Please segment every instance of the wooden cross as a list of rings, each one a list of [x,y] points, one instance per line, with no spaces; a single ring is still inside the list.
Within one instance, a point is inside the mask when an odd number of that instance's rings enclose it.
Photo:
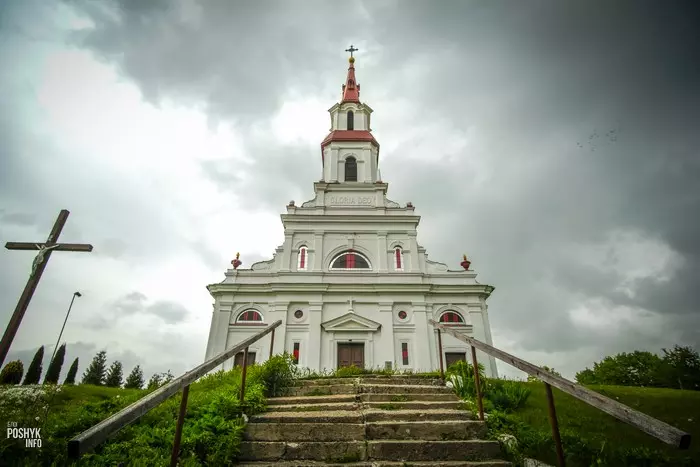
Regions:
[[[353,56],[353,52],[360,50],[356,48],[355,49],[353,45],[351,45],[349,49],[345,49],[346,52],[350,52],[351,56],[352,58]]]
[[[69,215],[69,211],[64,209],[60,211],[59,215],[45,243],[19,242],[7,242],[5,247],[10,250],[39,250],[33,262],[29,278],[0,343],[0,366],[2,366],[21,322],[52,252],[57,251],[90,252],[94,249],[91,244],[56,243]]]

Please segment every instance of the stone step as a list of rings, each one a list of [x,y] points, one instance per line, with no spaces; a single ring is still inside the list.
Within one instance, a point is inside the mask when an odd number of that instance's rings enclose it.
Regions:
[[[378,394],[374,393],[370,394],[359,394],[360,399],[364,402],[395,402],[418,401],[461,401],[454,393],[429,393],[407,394]],[[268,399],[268,403],[273,399]]]
[[[382,459],[407,462],[416,461],[481,460],[501,457],[501,447],[497,441],[485,440],[460,440],[438,441],[410,440],[372,440],[367,442],[367,455],[369,459]]]
[[[353,394],[336,394],[335,395],[313,396],[276,397],[267,399],[268,406],[292,404],[304,404],[327,403],[354,402],[360,396]]]
[[[243,461],[254,460],[262,461],[293,460],[309,460],[322,461],[328,463],[340,463],[345,464],[353,462],[365,461],[367,457],[366,441],[340,441],[320,442],[316,441],[296,442],[278,442],[244,441],[241,443],[239,459]],[[276,461],[274,465],[280,465]]]
[[[421,461],[440,461],[438,465],[445,465],[442,461],[476,461],[501,456],[499,443],[495,441],[478,440],[458,441],[386,440],[371,440],[373,441],[287,442],[242,441],[240,448],[240,461],[277,461],[310,460],[344,464],[373,460],[389,460],[402,462]]]
[[[439,386],[444,386],[443,382],[439,379],[428,378],[402,377],[395,376],[382,378],[378,377],[368,377],[359,378],[359,384],[364,385],[372,384],[403,385],[416,385]]]
[[[369,402],[363,403],[369,408],[385,410],[393,410],[418,409],[422,410],[437,409],[459,409],[464,408],[464,403],[458,400],[456,401],[419,401],[397,402]]]
[[[277,441],[298,442],[311,440],[318,441],[363,441],[365,438],[365,425],[361,423],[315,423],[251,423],[247,424],[244,434],[244,439],[248,441]]]
[[[354,410],[350,411],[325,411],[320,413],[315,411],[297,412],[291,412],[287,411],[279,412],[267,412],[251,416],[250,422],[267,424],[268,423],[363,423],[363,414],[359,411]]]
[[[400,385],[378,384],[374,384],[372,385],[362,385],[359,387],[362,393],[373,393],[396,394],[410,394],[429,393],[450,394],[454,394],[453,389],[442,386],[414,385]]]
[[[300,387],[310,386],[315,387],[334,385],[350,385],[355,384],[357,378],[353,377],[346,377],[344,378],[324,378],[300,380],[295,380],[295,386]]]
[[[370,409],[364,412],[364,417],[366,422],[385,421],[403,422],[410,421],[443,421],[466,420],[474,420],[474,415],[470,412],[462,410],[443,409],[427,410],[390,410]]]
[[[244,467],[317,467],[321,466],[342,467],[408,467],[405,462],[380,461],[342,463],[342,464],[322,462],[307,460],[295,461],[275,461],[245,462],[237,465]],[[410,462],[409,467],[434,467],[438,466],[451,467],[512,467],[511,462],[497,460],[491,461],[448,461],[432,462],[428,461],[418,462]]]
[[[487,428],[484,422],[472,420],[462,420],[458,421],[433,421],[399,422],[394,421],[374,422],[366,423],[366,435],[368,439],[418,440],[467,440],[484,438],[487,433]]]
[[[322,396],[340,394],[356,394],[356,387],[352,384],[342,384],[340,385],[323,385],[319,386],[315,385],[311,386],[302,386],[289,388],[289,396]]]
[[[347,411],[358,410],[360,407],[360,403],[356,402],[341,402],[339,403],[300,404],[278,405],[271,406],[271,409],[277,412],[293,412],[295,411],[299,412],[318,411],[328,411],[349,410]]]

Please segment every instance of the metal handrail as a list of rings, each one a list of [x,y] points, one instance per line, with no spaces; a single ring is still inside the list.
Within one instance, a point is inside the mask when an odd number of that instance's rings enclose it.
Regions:
[[[480,419],[484,421],[482,396],[480,385],[476,355],[476,348],[539,379],[545,384],[548,399],[550,420],[559,463],[561,467],[565,465],[551,385],[568,394],[668,444],[673,445],[681,449],[688,449],[690,445],[691,435],[666,423],[566,379],[548,372],[544,369],[473,338],[469,337],[431,319],[429,323],[438,331],[439,358],[441,375],[444,380],[443,358],[441,332],[445,332],[470,345],[471,349]]]
[[[275,329],[281,325],[282,321],[278,320],[256,334],[248,338],[237,345],[221,353],[170,382],[78,435],[68,442],[68,458],[74,459],[91,450],[121,429],[137,420],[175,394],[181,389],[183,390],[178,420],[175,435],[171,462],[171,466],[176,466],[179,453],[179,448],[190,384],[198,379],[242,350],[244,351],[240,400],[244,400],[248,347],[269,333],[272,333],[270,347],[270,358],[272,357]]]

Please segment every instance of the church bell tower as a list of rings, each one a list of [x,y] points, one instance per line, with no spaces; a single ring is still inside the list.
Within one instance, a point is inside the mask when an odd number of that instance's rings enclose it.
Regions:
[[[374,183],[380,180],[378,173],[379,144],[371,133],[370,118],[373,111],[370,107],[360,101],[360,85],[356,82],[353,52],[359,50],[352,46],[345,51],[350,52],[349,65],[346,81],[342,88],[341,101],[329,109],[331,120],[331,127],[329,135],[325,138],[321,144],[323,171],[323,182],[328,183],[357,184],[362,183]]]

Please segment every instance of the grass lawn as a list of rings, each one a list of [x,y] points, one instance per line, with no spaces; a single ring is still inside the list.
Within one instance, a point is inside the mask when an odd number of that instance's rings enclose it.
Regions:
[[[625,449],[642,449],[659,450],[675,460],[690,456],[696,465],[700,465],[700,391],[612,386],[590,386],[591,389],[691,434],[691,449],[682,451],[666,444],[647,434],[598,410],[571,396],[553,388],[556,409],[561,433],[579,438],[588,445],[600,449],[604,441],[607,446]],[[546,394],[543,382],[525,383],[532,391],[525,406],[514,413],[518,418],[538,431],[551,434]],[[552,452],[542,452],[539,459],[555,464]],[[568,446],[564,445],[565,452]]]

